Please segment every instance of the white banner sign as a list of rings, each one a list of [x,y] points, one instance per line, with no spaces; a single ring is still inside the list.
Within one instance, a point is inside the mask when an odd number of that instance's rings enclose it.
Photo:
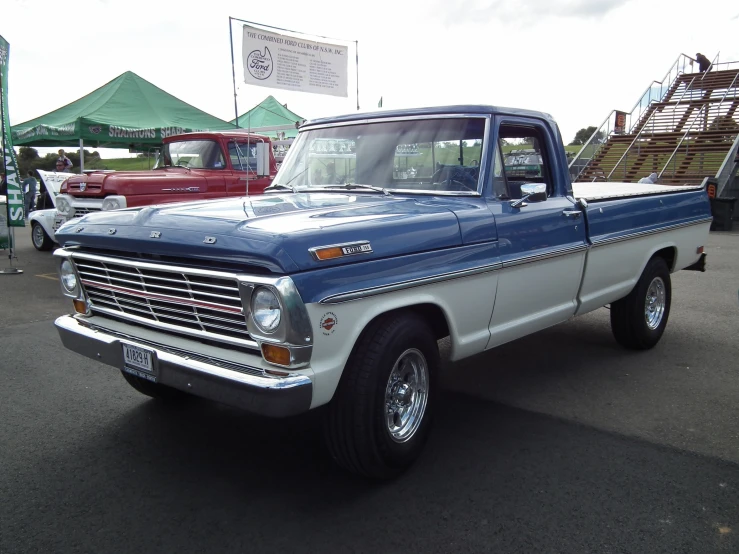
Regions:
[[[348,47],[293,38],[289,36],[267,31],[244,25],[243,34],[243,59],[245,82],[249,84],[273,88],[337,96],[347,97]]]

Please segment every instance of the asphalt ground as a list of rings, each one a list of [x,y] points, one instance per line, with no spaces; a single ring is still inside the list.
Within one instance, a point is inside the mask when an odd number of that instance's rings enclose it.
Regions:
[[[218,552],[574,552],[620,553],[739,552],[739,234],[713,233],[708,243],[708,273],[681,272],[673,276],[673,305],[667,330],[657,348],[642,353],[625,352],[612,341],[605,308],[443,369],[444,393],[430,441],[420,461],[397,481],[382,485],[367,483],[335,468],[321,446],[320,412],[283,421],[258,418],[218,404],[196,399],[182,408],[165,408],[131,390],[116,371],[63,349],[52,320],[71,308],[59,292],[52,255],[33,250],[27,229],[18,231],[18,261],[23,275],[0,276],[0,553],[63,552]]]

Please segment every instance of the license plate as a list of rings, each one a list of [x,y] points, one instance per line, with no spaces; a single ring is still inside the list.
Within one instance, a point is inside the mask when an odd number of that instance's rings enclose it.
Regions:
[[[68,220],[63,216],[56,216],[54,221],[53,228],[54,231],[56,231]]]
[[[123,370],[142,378],[155,382],[157,378],[155,367],[155,354],[150,350],[124,343],[122,345],[123,351],[124,365]]]

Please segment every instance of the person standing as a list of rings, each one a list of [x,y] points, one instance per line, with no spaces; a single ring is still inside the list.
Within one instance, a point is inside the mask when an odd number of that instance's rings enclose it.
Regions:
[[[35,195],[36,197],[38,183],[34,176],[33,171],[28,170],[26,178],[22,182],[24,192],[25,208],[25,216],[27,218],[35,204]]]
[[[699,65],[699,72],[702,73],[706,72],[710,68],[711,64],[710,60],[709,60],[701,53],[696,53],[696,60]]]
[[[56,162],[56,170],[69,173],[71,170],[73,165],[71,161],[65,154],[64,150],[60,149],[58,152],[59,156]],[[61,169],[59,168],[61,163]]]

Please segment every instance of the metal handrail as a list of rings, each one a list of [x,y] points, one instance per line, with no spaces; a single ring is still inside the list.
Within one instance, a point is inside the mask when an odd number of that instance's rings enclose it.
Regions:
[[[731,69],[728,66],[735,65],[739,65],[739,60],[735,60],[737,61],[731,61],[723,62],[712,64],[711,68],[713,69],[720,66],[726,66],[726,70]]]
[[[685,139],[689,134],[696,122],[700,119],[701,113],[704,109],[708,108],[706,111],[706,116],[710,110],[710,103],[705,103],[690,126],[683,136],[663,168],[658,175],[659,179],[666,170],[670,163],[676,155]],[[719,115],[722,106],[727,96],[729,91],[732,87],[736,88],[735,84],[739,77],[739,73],[737,73],[729,86],[726,90],[721,100],[718,105],[718,110]]]
[[[612,175],[629,152],[631,148],[636,142],[640,137],[646,128],[649,122],[656,113],[656,112],[652,112],[642,128],[632,141],[614,167],[611,171],[607,176],[606,179],[610,179],[611,175]]]
[[[634,111],[641,106],[645,96],[651,93],[654,84],[660,85],[660,99],[663,97],[662,86],[671,74],[676,71],[675,77],[671,79],[668,88],[673,84],[680,74],[685,72],[685,59],[689,60],[694,63],[698,61],[682,52],[675,60],[663,77],[661,81],[652,81],[629,112],[627,112],[629,119],[628,128],[630,132],[633,127]],[[602,131],[601,130],[610,120],[617,110],[612,110],[601,124],[583,145],[574,158],[568,163],[568,168],[572,167],[576,161],[580,159],[586,149]],[[610,130],[604,134],[606,142],[611,135]],[[578,174],[578,176],[585,170],[584,166]],[[639,112],[640,118],[643,112]],[[652,116],[644,124],[648,123]],[[680,65],[682,60],[682,71]],[[594,150],[593,155],[596,155]]]
[[[718,63],[718,59],[720,54],[720,50],[711,62],[709,66],[705,72],[703,74],[701,78],[702,82],[705,77],[710,71],[713,66],[714,68],[714,63]]]
[[[697,76],[694,76],[686,88],[683,92],[680,98],[676,104],[672,108],[672,127],[674,131],[675,123],[674,121],[676,112],[678,107],[682,101],[685,95],[691,88]],[[691,92],[691,101],[692,99],[692,90]]]
[[[567,166],[571,168],[575,161],[578,160],[581,154],[585,149],[597,135],[600,130],[605,124],[609,122],[611,116],[615,114],[616,110],[612,110],[602,123],[596,129],[596,130],[590,137],[582,146],[580,150],[574,158],[569,162],[571,163]]]
[[[686,58],[694,62],[698,62],[693,58],[683,53],[681,53],[664,76],[659,82],[655,80],[651,82],[639,98],[635,105],[632,108],[629,113],[633,115],[633,111],[642,104],[644,98],[652,89],[655,84],[660,85],[660,99],[662,95],[662,86],[667,79],[679,63],[682,58]],[[675,77],[675,79],[680,75],[679,70]],[[674,82],[674,78],[670,83],[670,85]],[[685,66],[683,63],[683,74]]]
[[[691,125],[681,138],[678,144],[674,150],[658,175],[658,179],[662,177],[662,175],[669,165],[677,153],[686,137],[687,137],[692,129],[693,125],[700,119],[701,114],[705,108],[707,108],[709,104],[704,104]]]

